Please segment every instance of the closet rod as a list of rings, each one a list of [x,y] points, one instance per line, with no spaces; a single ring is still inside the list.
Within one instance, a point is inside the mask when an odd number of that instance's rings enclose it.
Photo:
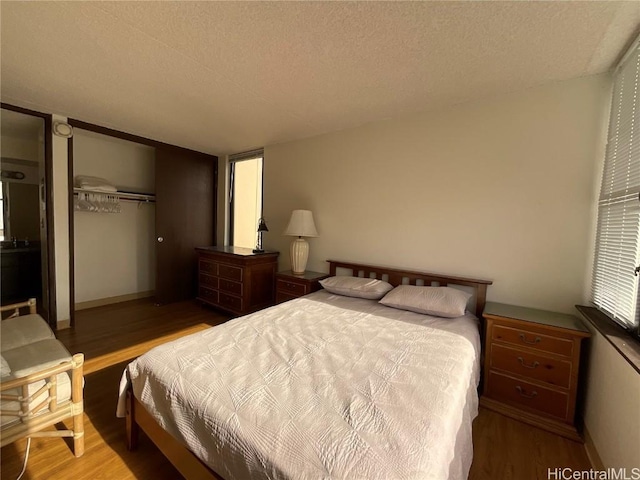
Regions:
[[[151,194],[138,193],[130,192],[119,191],[113,192],[108,192],[95,190],[91,190],[80,188],[74,188],[74,195],[80,193],[85,193],[107,195],[113,196],[118,198],[122,200],[128,200],[140,202],[155,202],[155,195]]]

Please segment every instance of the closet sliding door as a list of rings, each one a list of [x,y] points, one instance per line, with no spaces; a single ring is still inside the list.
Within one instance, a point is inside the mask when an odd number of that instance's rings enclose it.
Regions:
[[[216,223],[217,157],[177,148],[165,147],[157,147],[156,152],[156,235],[157,272],[155,292],[157,304],[164,304],[194,298],[196,294],[196,258],[194,248],[215,245],[216,237]]]

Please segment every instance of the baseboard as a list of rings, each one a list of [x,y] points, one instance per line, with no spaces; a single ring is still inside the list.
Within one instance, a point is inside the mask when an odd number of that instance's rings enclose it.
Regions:
[[[155,294],[155,291],[146,291],[144,292],[140,292],[129,294],[98,299],[84,302],[80,302],[75,304],[75,309],[76,311],[108,305],[118,303],[139,299],[151,297]]]
[[[589,459],[594,470],[604,471],[605,469],[604,465],[598,453],[588,428],[584,424],[583,432],[584,438],[584,442],[585,450]]]
[[[67,320],[59,320],[56,325],[56,330],[60,330],[70,328],[70,319],[65,319]]]

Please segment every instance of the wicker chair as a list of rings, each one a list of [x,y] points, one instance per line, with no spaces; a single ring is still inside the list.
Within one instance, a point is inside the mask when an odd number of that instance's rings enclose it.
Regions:
[[[73,437],[75,457],[83,456],[84,450],[83,402],[83,373],[84,355],[80,353],[71,356],[64,346],[57,340],[48,325],[36,312],[36,299],[31,299],[26,302],[0,307],[3,317],[9,310],[14,312],[0,323],[2,330],[2,377],[0,381],[0,442],[2,447],[22,438],[35,437]],[[69,430],[46,429],[68,418],[73,418],[73,428]],[[27,314],[19,315],[22,308],[29,309]]]

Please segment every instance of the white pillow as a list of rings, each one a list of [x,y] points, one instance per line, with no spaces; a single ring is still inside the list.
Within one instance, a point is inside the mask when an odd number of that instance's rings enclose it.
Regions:
[[[98,177],[82,175],[75,176],[75,186],[83,189],[100,191],[109,192],[116,192],[117,189],[112,183],[105,179]]]
[[[345,276],[335,276],[319,281],[323,288],[332,293],[346,296],[369,299],[378,300],[385,296],[386,293],[393,289],[393,286],[387,282],[375,279]]]
[[[456,318],[464,315],[467,303],[472,294],[448,287],[439,287],[403,285],[397,287],[387,294],[379,303],[394,308],[430,315],[449,318]]]

